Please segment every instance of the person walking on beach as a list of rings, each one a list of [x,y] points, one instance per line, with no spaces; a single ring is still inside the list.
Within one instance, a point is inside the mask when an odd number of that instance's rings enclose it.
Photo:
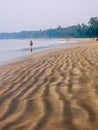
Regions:
[[[31,39],[30,44],[30,51],[32,52],[33,43]]]

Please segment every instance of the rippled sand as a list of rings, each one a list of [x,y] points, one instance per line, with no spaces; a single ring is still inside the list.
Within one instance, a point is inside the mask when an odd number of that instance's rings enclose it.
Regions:
[[[98,43],[83,44],[82,46],[77,46],[73,48],[65,49],[59,49],[53,50],[39,54],[33,55],[29,57],[24,60],[16,62],[0,68],[0,130],[98,130]]]

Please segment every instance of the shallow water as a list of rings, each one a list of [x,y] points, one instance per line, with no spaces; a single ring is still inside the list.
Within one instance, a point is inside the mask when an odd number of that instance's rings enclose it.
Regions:
[[[20,39],[22,40],[18,39],[20,40],[16,39],[7,39],[9,40],[5,39],[7,40],[0,40],[0,64],[4,63],[8,61],[12,60],[16,58],[21,58],[19,57],[24,56],[30,54],[31,54],[29,46],[30,39]],[[57,48],[64,44],[67,46],[71,45],[72,44],[72,40],[70,44],[68,41],[64,40],[56,40],[44,39],[46,40],[42,39],[43,40],[34,39],[33,42],[34,43],[33,48],[33,52],[46,50],[49,49]]]

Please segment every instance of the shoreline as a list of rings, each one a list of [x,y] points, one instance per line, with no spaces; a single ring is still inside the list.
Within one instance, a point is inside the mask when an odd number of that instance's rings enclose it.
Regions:
[[[0,65],[2,65],[8,62],[11,63],[9,62],[15,60],[13,59],[18,59],[19,57],[19,59],[26,56],[30,54],[30,50],[29,52],[30,49],[25,47],[26,48],[20,48],[16,46],[16,47],[20,49],[12,50],[14,49],[10,50],[12,49],[5,50],[7,49],[3,50],[1,49],[1,54],[0,52],[1,56]],[[33,53],[41,51],[39,52],[41,52],[45,50],[51,49],[54,48],[58,48],[56,47],[60,46],[58,47],[63,46],[59,43],[57,43],[61,41],[62,42],[61,40],[65,41],[63,40],[65,39],[57,39],[59,40],[55,39],[49,39],[51,40],[47,39],[33,39],[35,43],[33,47]],[[54,40],[54,44],[52,43],[50,44],[47,42],[52,41],[53,42]],[[40,43],[43,41],[44,41],[44,43]],[[55,41],[59,41],[57,42],[55,44]],[[15,40],[14,42],[17,44]],[[45,43],[46,41],[46,45],[44,45]],[[24,42],[26,42],[25,40]],[[0,47],[2,48],[2,46]],[[8,56],[7,54],[8,52]],[[4,56],[4,60],[3,58]],[[41,42],[38,42],[39,41]],[[65,42],[66,44],[66,41]],[[19,45],[19,42],[18,43]],[[23,45],[24,47],[24,44]],[[2,54],[3,53],[5,54]]]
[[[66,40],[68,43],[64,43],[60,44],[61,43],[57,44],[56,45],[54,43],[53,46],[55,45],[55,46],[54,48],[48,48],[44,50],[45,49],[41,50],[35,51],[31,54],[29,54],[29,53],[23,56],[21,56],[7,60],[0,63],[0,68],[1,66],[5,66],[9,64],[10,64],[19,60],[19,61],[26,58],[27,57],[28,57],[33,54],[37,55],[35,54],[40,53],[42,53],[49,50],[53,50],[61,48],[64,48],[62,47],[67,48],[77,46],[77,45],[85,43],[89,41],[93,41],[88,38],[83,39],[81,38],[72,38],[68,39],[68,41]],[[60,39],[58,39],[59,41],[64,40],[64,38]],[[52,40],[58,40],[56,39],[49,39]],[[46,40],[45,38],[44,40]]]
[[[74,47],[67,48],[65,47],[55,49],[42,52],[38,52],[14,62],[8,64],[0,67],[0,122],[0,130],[66,130],[98,130],[98,42],[91,40],[80,40],[81,44],[79,44]]]

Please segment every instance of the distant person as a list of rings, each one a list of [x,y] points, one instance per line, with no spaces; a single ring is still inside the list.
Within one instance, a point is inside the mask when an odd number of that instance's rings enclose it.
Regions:
[[[33,43],[31,39],[30,44],[30,51],[32,52]]]
[[[96,41],[98,41],[98,38],[96,38]]]

